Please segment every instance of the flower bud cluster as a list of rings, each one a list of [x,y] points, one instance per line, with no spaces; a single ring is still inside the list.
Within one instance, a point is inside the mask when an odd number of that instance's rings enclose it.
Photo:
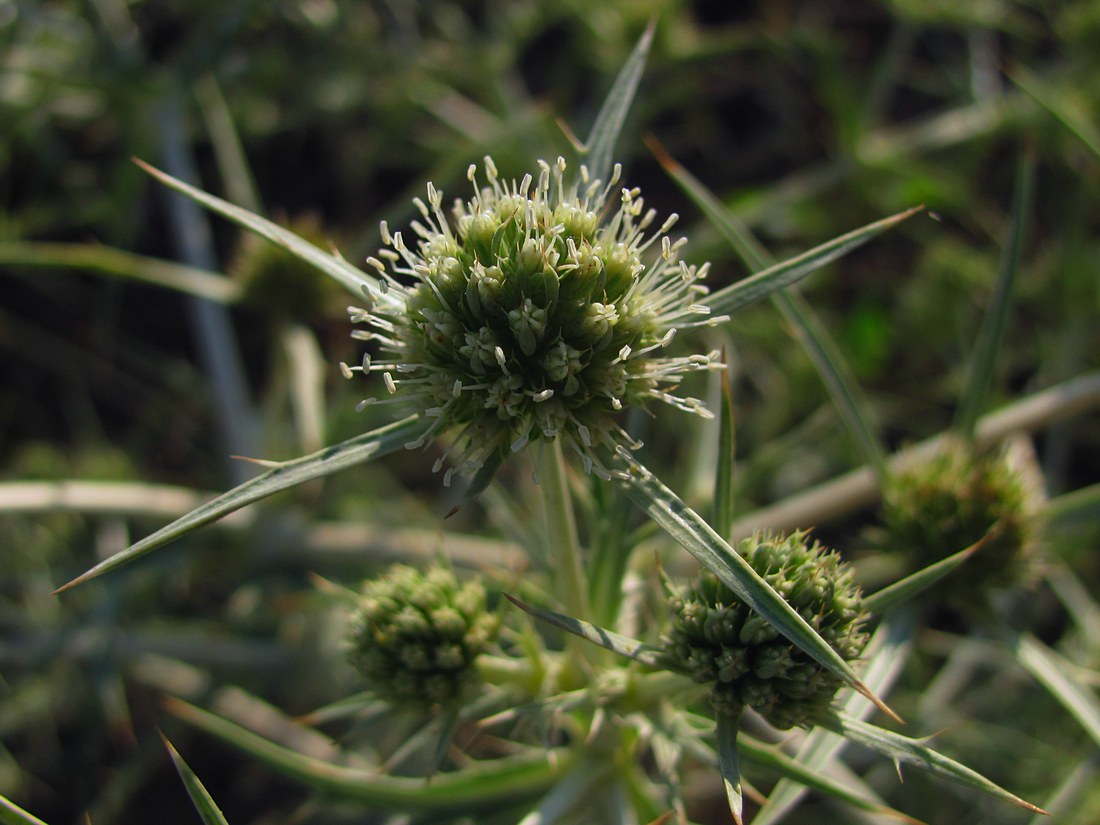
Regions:
[[[734,593],[714,575],[706,570],[692,587],[672,588],[670,603],[674,613],[671,629],[664,636],[665,657],[670,668],[690,675],[696,682],[712,684],[710,699],[717,711],[734,715],[749,706],[780,730],[810,724],[830,703],[841,681],[780,634],[767,620],[740,601]],[[737,549],[749,564],[810,624],[845,661],[859,657],[868,637],[861,626],[866,618],[859,587],[852,581],[852,572],[837,554],[809,541],[801,531],[785,538],[760,533],[742,541]]]
[[[655,211],[646,211],[638,189],[620,189],[617,208],[608,202],[620,174],[617,166],[609,184],[589,180],[583,165],[577,183],[565,183],[566,162],[540,163],[538,176],[503,182],[490,158],[485,158],[483,186],[473,165],[468,173],[475,194],[467,201],[456,200],[449,220],[442,210],[442,193],[429,183],[426,201],[415,200],[422,219],[411,225],[418,238],[415,247],[382,224],[385,249],[367,262],[379,272],[380,291],[367,290],[368,306],[348,308],[354,322],[370,325],[354,337],[377,341],[386,357],[343,368],[345,375],[380,373],[390,398],[364,400],[363,404],[408,401],[431,422],[422,436],[408,446],[418,447],[437,430],[458,428],[453,465],[444,478],[448,484],[454,471],[471,476],[492,458],[520,450],[533,440],[560,438],[582,457],[586,470],[609,476],[598,451],[639,446],[615,421],[623,407],[658,400],[709,417],[701,401],[672,394],[685,373],[720,367],[717,352],[676,358],[662,355],[679,329],[718,322],[699,301],[707,267],[693,268],[678,259],[684,240],[671,241],[667,234],[677,219],[675,215],[654,228]]]
[[[494,640],[499,626],[495,616],[487,612],[485,588],[472,580],[460,584],[451,570],[435,565],[425,572],[397,564],[381,577],[364,583],[358,604],[352,613],[348,637],[350,661],[363,676],[372,692],[396,704],[426,707],[457,702],[478,679],[473,660]]]
[[[1012,465],[1005,451],[981,452],[964,440],[951,438],[931,458],[909,464],[893,476],[884,493],[882,516],[888,548],[906,554],[910,568],[918,570],[968,547],[995,530],[978,554],[966,563],[962,575],[948,576],[937,584],[936,595],[949,602],[975,604],[975,595],[1016,582],[1025,576],[1033,553],[1036,516],[1031,504],[1033,497],[1022,473]]]

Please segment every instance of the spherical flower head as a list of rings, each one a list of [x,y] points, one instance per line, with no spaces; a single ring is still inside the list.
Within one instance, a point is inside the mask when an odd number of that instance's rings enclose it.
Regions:
[[[906,554],[908,567],[916,571],[970,546],[992,530],[993,534],[974,557],[968,560],[958,574],[947,576],[938,583],[933,596],[957,606],[981,608],[984,603],[978,596],[1026,578],[1034,553],[1037,509],[1032,505],[1035,497],[1021,470],[1013,465],[1006,450],[982,452],[966,441],[951,437],[929,458],[909,463],[892,477],[884,493],[882,518],[885,529],[885,548]]]
[[[587,470],[610,476],[600,456],[617,449],[640,447],[615,421],[624,408],[656,400],[708,417],[702,402],[672,394],[685,373],[720,367],[717,352],[673,358],[664,354],[678,329],[717,322],[699,302],[707,267],[689,267],[677,257],[686,240],[669,240],[676,215],[656,226],[637,189],[616,189],[618,166],[609,183],[590,181],[583,165],[575,183],[566,183],[566,162],[539,163],[538,175],[503,182],[490,158],[485,158],[483,186],[474,165],[469,168],[473,196],[455,202],[449,220],[442,210],[442,193],[429,183],[426,200],[414,200],[423,218],[411,225],[418,239],[410,247],[402,233],[381,229],[387,248],[367,261],[379,272],[381,289],[367,292],[368,306],[349,308],[353,321],[369,325],[354,336],[378,341],[385,357],[342,369],[346,375],[379,373],[392,402],[407,401],[428,420],[424,435],[408,446],[417,447],[438,430],[456,429],[455,456],[444,480],[448,484],[455,469],[468,476],[537,440],[560,438],[581,456]]]
[[[361,596],[351,616],[348,637],[349,659],[375,694],[396,704],[424,708],[458,703],[478,681],[474,660],[495,639],[499,624],[495,616],[487,612],[485,589],[476,581],[459,582],[451,570],[435,565],[425,572],[398,564],[381,577],[364,583]]]
[[[692,587],[671,588],[670,601],[674,616],[671,628],[663,637],[667,666],[691,676],[697,682],[711,684],[710,701],[719,712],[735,715],[751,706],[779,729],[808,725],[827,708],[842,682],[785,638],[759,614],[753,611],[713,574],[706,570]],[[862,627],[867,615],[862,606],[860,588],[852,581],[852,572],[839,556],[799,532],[785,538],[761,533],[741,541],[736,550],[807,621],[844,660],[851,661],[860,655],[869,637]]]

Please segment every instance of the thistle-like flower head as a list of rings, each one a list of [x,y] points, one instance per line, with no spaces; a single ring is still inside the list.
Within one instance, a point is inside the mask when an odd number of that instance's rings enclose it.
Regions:
[[[351,617],[348,636],[349,658],[375,694],[396,704],[427,707],[457,703],[478,679],[474,661],[496,637],[499,621],[487,611],[485,589],[476,581],[459,582],[451,570],[436,565],[423,572],[409,566],[395,565],[384,576],[366,582]]]
[[[581,456],[587,470],[610,476],[600,457],[607,451],[640,446],[616,423],[616,414],[627,406],[658,400],[699,415],[710,415],[700,401],[671,393],[685,373],[718,367],[718,353],[673,357],[663,354],[679,329],[720,321],[698,303],[707,266],[689,267],[677,257],[685,241],[668,238],[676,215],[657,225],[654,210],[646,211],[638,189],[617,189],[618,166],[608,183],[589,180],[583,165],[576,183],[566,183],[566,162],[539,163],[539,174],[508,182],[501,179],[491,159],[485,158],[483,184],[474,165],[468,171],[474,192],[468,201],[455,201],[450,221],[442,210],[443,194],[429,183],[426,200],[414,200],[423,218],[411,225],[418,239],[411,247],[402,233],[381,226],[386,248],[367,262],[379,272],[381,289],[367,292],[367,306],[349,308],[353,321],[369,325],[354,336],[379,342],[383,356],[352,367],[341,365],[345,374],[379,374],[392,402],[408,402],[428,420],[423,436],[407,446],[418,447],[437,431],[456,428],[455,456],[444,480],[448,484],[455,469],[467,476],[540,438],[560,438]]]
[[[711,684],[710,702],[720,711],[736,715],[745,707],[752,707],[779,729],[808,724],[827,708],[842,682],[785,638],[759,614],[754,612],[714,575],[706,570],[692,587],[672,588],[670,603],[674,614],[672,627],[664,636],[665,656],[670,668],[689,674],[696,682]],[[805,532],[783,538],[760,533],[740,542],[737,552],[847,661],[858,657],[869,638],[861,626],[867,615],[862,607],[860,589],[852,580],[852,572],[837,554],[807,540]]]

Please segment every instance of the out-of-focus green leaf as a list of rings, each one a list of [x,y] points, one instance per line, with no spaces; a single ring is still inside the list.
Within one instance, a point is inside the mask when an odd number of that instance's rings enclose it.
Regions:
[[[196,809],[199,813],[205,825],[228,825],[221,811],[200,781],[170,742],[165,738],[165,745]]]
[[[968,379],[952,427],[965,438],[973,438],[976,425],[992,385],[997,358],[1004,336],[1008,312],[1020,266],[1021,248],[1026,230],[1027,214],[1031,204],[1035,165],[1034,154],[1025,149],[1017,165],[1011,219],[1006,243],[1001,260],[1001,266],[991,303],[984,315],[973,354],[970,362]]]
[[[0,822],[4,825],[46,825],[46,823],[16,805],[6,798],[0,795]]]
[[[1064,126],[1079,139],[1094,154],[1100,159],[1100,129],[1090,116],[1085,103],[1060,90],[1051,89],[1048,84],[1041,81],[1022,66],[1017,66],[1008,72],[1009,77],[1020,89],[1046,109]]]
[[[148,257],[109,247],[87,244],[32,242],[1,242],[0,247],[0,264],[52,268],[66,268],[129,279],[171,289],[218,303],[234,303],[241,297],[239,284],[221,275],[192,267]]]
[[[1017,659],[1077,721],[1100,748],[1100,702],[1095,695],[1077,681],[1072,674],[1073,666],[1057,653],[1029,634],[1022,634],[1011,640],[1012,649]]]
[[[449,814],[495,807],[536,796],[551,787],[574,762],[569,751],[553,749],[483,761],[458,770],[434,774],[430,779],[387,775],[333,764],[307,756],[268,740],[226,719],[174,698],[167,706],[174,715],[246,753],[286,776],[332,798],[363,803],[385,809],[408,811],[444,811]]]
[[[410,416],[393,423],[303,457],[283,463],[217,497],[138,542],[106,559],[58,589],[58,593],[124,565],[173,540],[240,508],[310,480],[332,474],[383,456],[400,448],[424,428],[418,416]]]
[[[732,393],[728,381],[723,379],[719,423],[718,454],[714,490],[714,527],[716,532],[726,540],[730,539],[734,517],[735,426]]]

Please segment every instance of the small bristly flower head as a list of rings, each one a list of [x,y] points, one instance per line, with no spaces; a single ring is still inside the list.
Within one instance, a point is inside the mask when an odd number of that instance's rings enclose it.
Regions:
[[[884,527],[883,549],[905,554],[907,567],[916,571],[970,546],[992,532],[985,544],[957,573],[940,580],[932,594],[936,599],[962,607],[981,609],[985,604],[981,596],[992,590],[1026,579],[1033,559],[1038,521],[1037,499],[1042,495],[1027,479],[1006,450],[982,451],[962,439],[950,438],[932,456],[907,463],[890,480],[884,492],[882,515]]]
[[[457,431],[447,483],[455,469],[468,477],[490,462],[540,439],[558,438],[580,455],[587,471],[610,475],[600,458],[617,449],[639,447],[615,422],[621,409],[655,400],[704,416],[709,415],[699,400],[672,394],[685,373],[719,367],[717,352],[678,357],[665,354],[678,329],[719,322],[700,303],[706,266],[696,268],[678,260],[684,241],[667,236],[677,216],[658,223],[636,189],[617,188],[618,166],[609,182],[591,181],[583,165],[575,183],[566,183],[566,162],[539,163],[539,173],[508,182],[501,179],[491,159],[485,158],[483,181],[471,165],[472,197],[454,202],[450,218],[443,213],[443,194],[429,183],[426,201],[415,199],[422,218],[412,224],[415,240],[381,226],[386,248],[368,262],[378,272],[380,288],[366,290],[367,306],[348,308],[354,322],[368,325],[353,335],[378,342],[383,355],[342,371],[378,375],[388,394],[380,402],[407,403],[427,419],[424,435],[408,446],[417,447],[439,430]]]
[[[486,609],[486,592],[477,581],[459,582],[451,570],[436,565],[424,572],[397,564],[382,576],[364,583],[360,598],[351,615],[348,637],[349,659],[375,694],[395,704],[424,708],[458,704],[478,681],[474,661],[496,638],[498,619]]]
[[[755,709],[774,726],[781,729],[811,724],[828,706],[842,682],[790,642],[759,614],[754,612],[709,570],[690,587],[671,588],[670,601],[674,614],[672,624],[663,639],[667,666],[691,676],[695,681],[711,685],[710,701],[718,711],[736,716],[745,706]],[[867,616],[862,606],[860,588],[852,581],[852,572],[836,553],[808,541],[804,532],[786,538],[759,533],[742,541],[736,550],[820,635],[847,662],[860,656],[868,637],[862,626]]]

